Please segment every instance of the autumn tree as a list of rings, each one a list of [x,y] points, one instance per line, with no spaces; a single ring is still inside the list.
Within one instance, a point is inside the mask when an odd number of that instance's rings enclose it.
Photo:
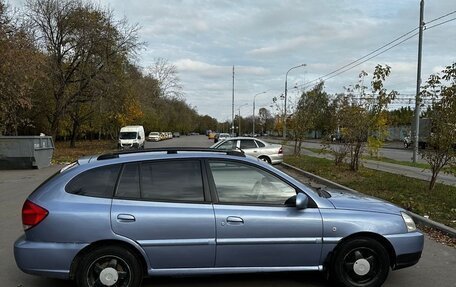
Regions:
[[[274,123],[274,119],[271,113],[268,109],[263,107],[259,109],[259,124],[261,128],[262,133],[263,133],[267,131],[271,131],[273,128]]]
[[[369,147],[378,151],[386,137],[387,133],[387,110],[388,104],[396,97],[397,93],[395,90],[389,91],[384,87],[384,82],[391,72],[391,68],[388,66],[376,65],[373,75],[370,92],[364,84],[364,79],[368,74],[364,71],[360,73],[358,82],[353,89],[338,102],[338,106],[334,115],[338,124],[342,138],[350,157],[350,169],[356,172],[359,168],[360,158],[364,150],[366,143],[368,143]]]
[[[48,75],[51,84],[50,111],[49,116],[50,132],[53,137],[57,136],[62,118],[74,107],[73,113],[80,110],[80,105],[92,101],[93,93],[87,93],[92,83],[98,79],[100,74],[112,63],[126,58],[134,52],[138,46],[137,36],[138,26],[128,26],[125,20],[121,21],[115,21],[111,12],[95,7],[92,3],[75,0],[29,0],[27,3],[28,17],[34,25],[38,37],[39,43],[47,58],[44,71]]]
[[[28,113],[32,107],[32,101],[31,94],[34,89],[35,84],[42,78],[39,73],[42,58],[36,47],[31,34],[27,27],[14,20],[9,13],[6,4],[0,0],[0,134],[7,135],[18,135],[18,127],[23,127],[31,124],[31,120]]]
[[[428,135],[427,141],[430,148],[420,150],[421,157],[428,162],[431,167],[432,175],[429,184],[429,191],[434,189],[438,175],[445,166],[456,166],[456,63],[452,63],[439,73],[431,75],[424,86],[422,94],[423,97],[432,98],[435,100],[431,108],[428,112],[428,116],[431,121],[431,128],[432,132]]]
[[[293,137],[295,142],[294,147],[294,154],[299,155],[301,150],[302,142],[307,134],[310,132],[322,131],[323,132],[327,130],[326,125],[326,120],[328,117],[328,111],[329,99],[328,95],[324,90],[324,83],[322,81],[309,91],[303,92],[296,107],[291,120],[291,128],[293,131]]]
[[[407,125],[410,126],[414,114],[414,110],[413,110],[408,106],[406,107],[400,107],[399,109],[393,110],[388,112],[388,124],[392,126],[403,126]]]

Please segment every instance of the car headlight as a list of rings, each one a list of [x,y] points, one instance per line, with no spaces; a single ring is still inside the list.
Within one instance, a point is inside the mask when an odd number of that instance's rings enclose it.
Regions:
[[[406,225],[408,232],[411,232],[416,230],[416,226],[413,220],[407,213],[403,212],[401,212],[402,217]]]

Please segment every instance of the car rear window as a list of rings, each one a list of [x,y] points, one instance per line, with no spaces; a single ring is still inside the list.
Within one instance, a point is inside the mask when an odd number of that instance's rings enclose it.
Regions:
[[[97,197],[110,198],[113,196],[113,192],[120,169],[120,165],[111,165],[107,166],[101,167],[85,171],[78,175],[74,178],[67,184],[65,188],[66,192],[73,194],[80,195]]]
[[[262,148],[260,147],[265,147],[265,143],[264,145],[263,143],[259,141],[255,141],[258,146],[258,147]]]
[[[246,149],[257,148],[256,144],[255,144],[254,140],[241,140],[240,148],[242,149]]]

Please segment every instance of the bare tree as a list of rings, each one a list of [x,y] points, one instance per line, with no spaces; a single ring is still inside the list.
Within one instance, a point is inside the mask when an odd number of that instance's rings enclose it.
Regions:
[[[162,96],[169,98],[181,98],[183,95],[183,88],[179,79],[177,67],[164,58],[156,58],[153,65],[147,68],[148,74],[158,81]]]

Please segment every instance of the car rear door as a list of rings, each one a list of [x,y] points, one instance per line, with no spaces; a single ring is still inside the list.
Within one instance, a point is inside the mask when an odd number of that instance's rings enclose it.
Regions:
[[[322,219],[318,208],[311,207],[301,210],[283,204],[296,193],[296,189],[267,171],[251,165],[238,162],[214,160],[208,163],[209,177],[216,202],[214,208],[216,218],[217,238],[216,267],[299,267],[305,270],[318,270],[322,243]]]
[[[254,140],[252,139],[240,139],[239,142],[239,146],[242,151],[244,151],[245,154],[251,155],[257,157],[258,155],[258,148]]]
[[[212,205],[205,190],[207,181],[203,175],[201,163],[199,160],[161,160],[148,162],[125,164],[121,173],[112,206],[111,215],[112,228],[115,233],[129,238],[139,243],[148,255],[152,268],[157,269],[214,267],[215,257],[215,219]]]

